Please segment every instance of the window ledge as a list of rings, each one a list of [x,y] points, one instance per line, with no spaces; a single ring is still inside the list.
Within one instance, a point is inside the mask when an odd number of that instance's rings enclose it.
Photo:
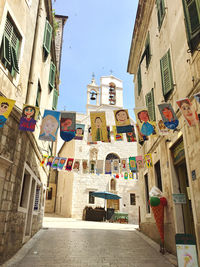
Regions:
[[[10,167],[13,163],[13,161],[11,161],[4,157],[0,155],[0,164],[1,166],[5,166],[6,168]]]

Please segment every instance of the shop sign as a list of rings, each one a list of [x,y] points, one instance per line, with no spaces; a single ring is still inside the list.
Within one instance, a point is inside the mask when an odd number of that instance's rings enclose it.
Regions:
[[[184,159],[185,156],[184,147],[183,141],[182,140],[179,144],[174,147],[173,152],[173,158],[174,164],[178,163],[180,160]]]
[[[186,204],[186,195],[182,193],[180,194],[172,194],[173,200],[175,204]]]
[[[189,266],[198,267],[198,260],[197,255],[196,242],[195,237],[189,234],[176,234],[175,236],[177,255],[178,263],[178,267]]]

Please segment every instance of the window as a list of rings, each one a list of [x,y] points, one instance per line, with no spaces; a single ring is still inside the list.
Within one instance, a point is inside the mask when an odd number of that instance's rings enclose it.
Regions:
[[[165,100],[167,100],[169,95],[173,89],[173,81],[171,65],[170,52],[170,50],[168,50],[168,52],[161,58],[160,63],[161,72],[162,86],[163,93]]]
[[[50,90],[54,89],[55,85],[55,81],[56,67],[53,62],[51,62],[49,76],[49,86]]]
[[[148,69],[150,62],[151,58],[150,43],[150,38],[149,31],[148,33],[145,45],[145,49],[141,58],[140,64],[141,64],[144,58],[145,56],[146,58],[146,68]]]
[[[137,75],[138,91],[138,96],[139,96],[141,91],[142,85],[141,72],[141,65],[139,65],[139,67]]]
[[[53,91],[53,96],[52,109],[55,110],[57,109],[58,97],[58,92],[55,88]]]
[[[149,191],[148,178],[148,174],[145,174],[144,179],[145,177],[145,189],[146,203],[146,209],[147,213],[150,213],[149,198]]]
[[[154,96],[153,87],[150,92],[147,94],[145,98],[146,98],[146,104],[148,111],[148,115],[149,113],[150,120],[154,121],[156,120],[155,113],[155,107],[154,100]]]
[[[13,78],[15,76],[16,72],[19,73],[18,58],[19,60],[19,52],[20,40],[21,38],[14,24],[11,20],[11,19],[7,17],[6,20],[3,36],[2,40],[0,57],[2,62],[6,68],[7,68]]]
[[[162,185],[161,172],[160,165],[160,161],[158,161],[155,165],[156,180],[156,185],[162,192]]]
[[[116,103],[116,91],[115,87],[116,87],[114,83],[110,83],[109,86],[109,104],[111,105],[115,105]]]
[[[157,8],[158,23],[159,29],[161,28],[162,24],[165,14],[165,7],[164,0],[156,0]]]
[[[38,87],[37,91],[36,104],[35,104],[38,108],[40,106],[41,96],[41,87],[39,81],[38,83]]]
[[[51,200],[52,198],[52,193],[53,189],[51,186],[48,190],[47,188],[46,194],[46,198],[47,200]]]
[[[40,196],[40,187],[41,186],[37,185],[35,195],[34,210],[34,211],[38,211],[39,210]]]
[[[116,181],[113,179],[111,179],[110,184],[110,189],[114,191],[116,190]]]
[[[93,192],[94,191],[90,191],[89,194],[89,204],[94,204],[95,202],[95,197],[91,195]]]
[[[23,183],[21,192],[20,203],[20,207],[27,208],[29,196],[29,192],[31,177],[29,173],[25,170],[23,179]]]
[[[51,48],[52,31],[52,27],[48,20],[46,20],[45,28],[44,37],[43,43],[44,55],[45,60],[48,56],[50,52]]]
[[[192,51],[194,51],[197,46],[198,48],[198,45],[200,41],[200,4],[199,0],[182,0],[184,9],[185,19],[186,27],[188,39],[188,43],[191,50]]]
[[[130,205],[136,205],[136,197],[134,193],[131,193],[130,196]]]

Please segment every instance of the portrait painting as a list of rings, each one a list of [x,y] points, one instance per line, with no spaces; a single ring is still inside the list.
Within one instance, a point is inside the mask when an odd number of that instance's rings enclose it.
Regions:
[[[135,109],[134,110],[135,114],[137,123],[141,132],[143,136],[149,136],[153,134],[156,134],[156,130],[155,125],[152,120],[151,122],[149,117],[148,110],[145,108],[137,108]]]
[[[72,158],[68,158],[67,161],[65,168],[66,171],[72,171],[72,168],[74,159]]]
[[[169,103],[162,103],[164,104],[159,104],[158,107],[163,121],[165,126],[169,129],[173,130],[176,129],[179,123],[178,119],[173,109],[171,104]]]
[[[83,124],[76,124],[76,130],[74,139],[77,140],[83,140],[84,134],[85,125]]]
[[[70,141],[71,140],[75,137],[76,129],[76,113],[74,112],[63,112],[62,110],[61,114],[60,125],[60,137],[66,142]]]
[[[54,157],[53,164],[52,162],[52,167],[53,169],[57,169],[60,158],[61,157]]]
[[[127,171],[127,159],[123,158],[121,160],[121,167],[120,165],[121,169],[121,172],[123,172]]]
[[[130,171],[137,171],[136,158],[137,157],[129,157],[129,167]]]
[[[112,162],[112,173],[119,173],[119,159],[113,159]]]
[[[141,170],[144,166],[143,157],[141,156],[136,156],[136,160],[137,170]]]
[[[54,156],[48,156],[46,166],[52,167],[53,159],[54,161]]]
[[[88,136],[87,143],[88,145],[97,144],[96,140],[95,142],[93,141],[92,140],[92,130],[90,125],[88,128]]]
[[[114,115],[116,126],[117,133],[122,133],[131,132],[132,130],[132,126],[131,128],[129,114],[127,109],[120,109],[118,110],[114,110]]]
[[[0,96],[0,128],[2,128],[6,122],[14,106],[16,101],[14,100],[13,100]]]
[[[60,112],[55,111],[51,110],[45,110],[44,113],[42,121],[40,128],[41,128],[40,131],[39,139],[41,140],[48,141],[52,141],[52,142],[56,141],[57,136],[57,132],[59,125]]]
[[[22,115],[20,119],[19,128],[21,130],[27,131],[34,132],[38,116],[39,112],[39,108],[34,106],[27,105],[23,105]]]
[[[97,141],[101,141],[108,142],[108,136],[106,123],[106,119],[105,112],[90,112],[91,127],[92,135],[92,140],[93,142]]]
[[[73,171],[78,172],[79,172],[80,168],[80,160],[76,159],[74,162],[73,167]]]
[[[105,160],[105,174],[111,174],[112,173],[111,168],[111,160]]]
[[[103,174],[103,165],[104,161],[102,160],[97,160],[96,174]]]
[[[82,170],[84,174],[88,173],[88,161],[86,160],[82,160]]]
[[[57,168],[59,170],[63,170],[63,168],[66,162],[67,158],[61,157],[60,156]]]
[[[145,161],[147,168],[153,167],[152,158],[152,154],[150,153],[148,154],[146,154],[144,155]]]
[[[190,98],[186,98],[176,101],[177,104],[189,127],[190,126],[194,126],[198,124],[199,122],[199,120],[197,112],[196,112],[194,107],[189,99]]]
[[[164,135],[163,136],[168,134],[169,132],[169,130],[165,125],[163,121],[164,120],[159,120],[157,124],[158,130],[160,135]]]
[[[127,132],[126,134],[127,142],[136,142],[137,141],[136,138],[135,129],[133,125],[132,127],[132,131],[131,132]]]

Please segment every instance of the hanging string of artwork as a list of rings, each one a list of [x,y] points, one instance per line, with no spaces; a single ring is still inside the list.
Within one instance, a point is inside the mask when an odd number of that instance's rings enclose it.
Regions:
[[[44,110],[40,129],[39,140],[55,142],[58,129],[60,126],[60,135],[63,140],[67,142],[73,139],[78,140],[83,140],[85,131],[85,124],[76,124],[76,112],[62,112],[50,110]],[[139,144],[149,139],[149,136],[167,135],[171,130],[175,130],[179,124],[179,121],[170,103],[164,103],[158,105],[158,106],[162,119],[157,122],[150,120],[150,117],[147,108],[136,108],[134,109],[136,117],[136,127]],[[111,142],[110,134],[111,136],[110,128],[106,123],[106,116],[105,112],[90,112],[90,119],[91,125],[88,129],[88,137],[87,144],[97,144],[97,142]],[[112,127],[112,131],[115,141],[123,141],[123,133],[127,134],[126,135],[127,142],[136,142],[135,127],[130,122],[129,114],[127,109],[113,110],[116,125]],[[34,132],[39,112],[39,108],[34,106],[24,104],[21,117],[19,124],[19,129],[23,131],[29,131]],[[199,122],[199,117],[188,97],[177,101],[176,102],[186,121],[189,126],[196,126]],[[15,104],[15,100],[10,99],[0,96],[0,128],[2,128],[6,122]],[[199,104],[200,102],[200,93],[198,93],[193,96]]]

